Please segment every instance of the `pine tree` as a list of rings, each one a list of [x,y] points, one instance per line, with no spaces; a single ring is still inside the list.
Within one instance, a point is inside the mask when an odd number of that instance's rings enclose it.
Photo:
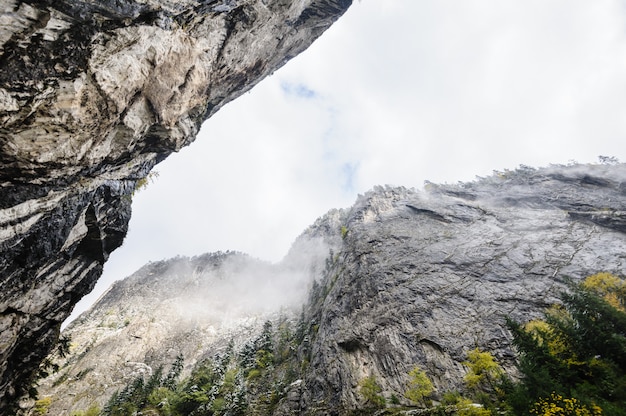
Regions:
[[[525,414],[543,404],[550,405],[550,397],[556,397],[563,402],[576,403],[590,413],[602,408],[605,414],[626,415],[626,313],[616,306],[615,299],[621,299],[621,294],[612,297],[611,286],[621,291],[625,286],[621,284],[606,285],[595,275],[580,285],[571,287],[570,292],[562,294],[563,307],[553,308],[546,313],[544,324],[529,329],[509,320],[508,325],[514,337],[514,343],[520,354],[519,367],[524,379],[509,390],[508,401],[517,414]]]

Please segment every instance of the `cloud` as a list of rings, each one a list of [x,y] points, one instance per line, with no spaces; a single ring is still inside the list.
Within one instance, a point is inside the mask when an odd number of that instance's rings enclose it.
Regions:
[[[294,84],[284,81],[280,83],[281,88],[285,94],[290,95],[296,96],[297,98],[310,99],[316,98],[317,96],[316,92],[309,88],[305,85],[301,84]]]
[[[357,195],[380,183],[420,187],[425,179],[435,182],[465,181],[520,164],[539,166],[570,161],[593,162],[601,154],[626,160],[626,31],[626,14],[621,1],[496,1],[356,1],[350,10],[311,47],[245,95],[231,103],[206,122],[196,142],[159,165],[160,178],[136,197],[130,232],[123,247],[114,253],[98,290],[127,275],[147,261],[219,250],[238,250],[272,261],[280,260],[298,233],[331,208],[351,206]]]

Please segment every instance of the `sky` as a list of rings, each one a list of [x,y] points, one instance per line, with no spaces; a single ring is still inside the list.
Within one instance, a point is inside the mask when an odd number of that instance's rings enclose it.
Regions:
[[[128,276],[144,264],[176,256],[235,249],[274,263],[281,260],[296,237],[331,208],[349,207],[362,194],[379,184],[422,188],[424,181],[454,183],[525,165],[536,167],[558,164],[597,162],[600,155],[626,159],[626,2],[610,0],[357,0],[344,15],[307,50],[241,97],[228,104],[206,122],[194,143],[155,167],[159,177],[134,197],[130,229],[123,246],[113,253],[95,290],[76,306],[71,320],[96,300],[114,281]]]

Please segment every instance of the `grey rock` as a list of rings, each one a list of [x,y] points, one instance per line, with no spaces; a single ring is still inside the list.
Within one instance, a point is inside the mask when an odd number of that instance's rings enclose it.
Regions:
[[[357,386],[364,377],[375,376],[387,398],[394,395],[402,401],[408,382],[408,373],[415,365],[425,369],[436,387],[435,399],[447,391],[463,390],[466,353],[476,347],[490,351],[512,376],[516,376],[511,338],[505,324],[505,316],[523,322],[542,316],[545,307],[557,302],[569,279],[575,281],[601,271],[625,276],[626,237],[624,233],[626,165],[581,165],[500,172],[472,183],[453,185],[428,184],[423,192],[402,188],[379,187],[361,197],[351,209],[344,225],[347,229],[341,250],[336,251],[333,264],[309,305],[310,318],[318,326],[312,345],[310,368],[304,378],[301,412],[313,414],[354,409],[363,405]]]
[[[0,297],[0,414],[31,384],[35,369],[56,342],[60,325],[80,298],[92,289],[110,252],[122,244],[131,212],[132,194],[137,182],[145,177],[156,163],[193,141],[201,123],[225,104],[240,95],[307,47],[349,7],[351,0],[265,0],[207,1],[185,0],[0,0],[0,283],[2,290]]]
[[[294,358],[302,370],[297,381],[288,386],[273,415],[346,414],[365,405],[358,386],[363,377],[375,376],[387,400],[394,396],[404,405],[409,371],[418,366],[426,371],[436,388],[433,399],[438,400],[447,391],[463,390],[466,354],[476,347],[490,352],[511,376],[516,378],[515,355],[504,317],[524,322],[541,317],[545,308],[558,302],[568,283],[601,271],[626,275],[626,210],[626,164],[561,166],[500,172],[474,182],[451,185],[427,184],[424,191],[381,186],[359,197],[353,208],[331,211],[303,233],[281,265],[267,265],[247,259],[245,264],[254,264],[255,273],[277,283],[276,290],[285,294],[297,275],[307,277],[294,280],[311,284],[302,314],[309,330]],[[192,306],[195,298],[182,287],[199,288],[188,282],[216,282],[207,274],[200,280],[191,266],[179,270],[175,278],[146,279],[145,274],[163,266],[153,264],[116,286],[68,330],[79,345],[71,355],[66,366],[50,383],[67,373],[74,380],[96,361],[112,375],[108,383],[119,385],[135,372],[172,360],[175,348],[188,354],[194,345],[202,344],[201,354],[215,354],[233,336],[242,342],[259,327],[238,324],[210,339],[196,326],[196,330],[172,337],[172,328],[182,328],[183,311],[170,308],[171,312],[163,313],[168,298],[179,297]],[[73,400],[85,407],[87,402],[74,399],[99,383],[96,377],[80,388],[77,382],[44,391],[65,404]],[[150,316],[156,317],[153,330],[142,324],[142,340],[131,346],[124,339]],[[202,316],[210,316],[223,307],[207,298]],[[109,315],[115,327],[104,331],[96,326]],[[250,302],[243,294],[230,290],[240,305]],[[125,328],[120,324],[132,308],[137,312]],[[268,302],[262,320],[273,316],[272,302]],[[132,363],[130,367],[117,357],[113,345]],[[87,344],[97,336],[90,352],[81,354]],[[236,270],[221,266],[205,270]],[[237,282],[238,273],[226,273]],[[405,414],[424,414],[417,409]],[[92,396],[102,404],[104,398]],[[158,327],[170,328],[159,333]],[[298,310],[297,301],[290,305]]]
[[[47,414],[63,415],[89,408],[94,403],[102,408],[110,396],[140,375],[151,375],[159,367],[166,369],[182,354],[185,366],[182,376],[187,376],[198,363],[223,352],[231,345],[237,352],[245,342],[258,336],[265,322],[296,318],[305,299],[307,289],[314,278],[321,278],[328,251],[328,244],[319,238],[302,236],[291,251],[293,260],[274,265],[237,253],[212,253],[190,258],[182,257],[148,264],[127,278],[113,284],[95,305],[70,324],[63,334],[71,340],[69,355],[63,358],[51,357],[60,367],[59,371],[42,381],[39,389],[42,396],[53,399]]]

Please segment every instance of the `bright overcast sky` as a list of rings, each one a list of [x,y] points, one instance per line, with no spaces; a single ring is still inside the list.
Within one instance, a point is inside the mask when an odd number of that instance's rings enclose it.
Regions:
[[[309,225],[330,209],[350,206],[358,196],[380,183],[420,188],[424,181],[456,183],[522,164],[538,167],[553,163],[596,162],[600,154],[626,161],[626,9],[625,1],[595,0],[444,1],[440,0],[356,0],[347,13],[312,46],[250,92],[231,103],[206,122],[195,143],[155,167],[160,176],[147,189],[136,194],[130,229],[123,246],[112,254],[96,290],[75,309],[82,310],[97,298],[113,281],[125,277],[149,261],[221,250],[238,250],[266,260],[278,261],[285,255],[292,241]]]

